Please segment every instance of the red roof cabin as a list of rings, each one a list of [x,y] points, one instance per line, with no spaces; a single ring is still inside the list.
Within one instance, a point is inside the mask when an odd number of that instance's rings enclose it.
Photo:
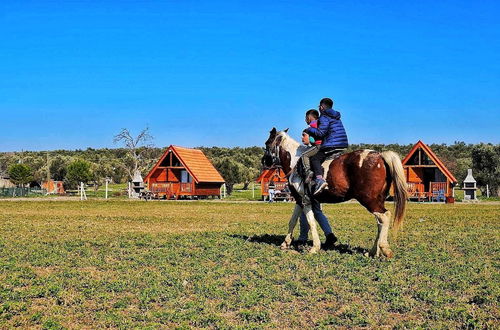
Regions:
[[[168,199],[191,198],[206,198],[209,196],[216,197],[220,197],[220,188],[226,182],[201,150],[170,145],[147,175],[144,180],[146,186],[156,197]]]
[[[413,147],[402,162],[408,187],[409,197],[420,200],[427,200],[431,201],[435,200],[452,202],[453,188],[457,183],[456,179],[443,163],[426,144],[419,140]]]
[[[260,176],[255,181],[261,184],[261,191],[262,199],[265,200],[269,195],[269,185],[272,180],[275,185],[275,190],[285,191],[287,186],[288,182],[286,175],[281,167],[277,166],[273,166],[269,168],[264,168]]]
[[[64,181],[56,181],[51,179],[50,181],[46,181],[42,182],[41,187],[41,188],[46,190],[48,195],[49,194],[55,194],[64,195],[65,193],[63,182]]]

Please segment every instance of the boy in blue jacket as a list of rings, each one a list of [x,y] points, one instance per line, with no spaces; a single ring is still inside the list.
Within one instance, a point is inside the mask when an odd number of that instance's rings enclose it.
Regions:
[[[316,178],[315,181],[315,187],[313,195],[319,194],[327,185],[327,184],[323,177],[323,172],[322,163],[328,155],[336,150],[348,148],[348,142],[347,135],[341,120],[341,114],[333,109],[333,101],[329,98],[323,98],[319,103],[320,116],[318,120],[317,128],[313,127],[308,127],[305,131],[317,140],[322,140],[322,143],[317,153],[310,158],[312,169]]]

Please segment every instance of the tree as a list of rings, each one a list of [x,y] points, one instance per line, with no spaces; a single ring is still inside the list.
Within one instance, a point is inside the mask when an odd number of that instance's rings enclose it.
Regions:
[[[63,181],[66,176],[66,174],[68,163],[68,159],[65,157],[59,156],[57,156],[51,159],[49,169],[50,167],[50,173],[52,177],[55,181]]]
[[[71,188],[75,188],[81,181],[85,183],[92,180],[93,175],[91,169],[91,165],[89,162],[82,160],[76,160],[67,166],[67,172],[65,180],[67,185]]]
[[[92,180],[94,184],[94,190],[97,191],[99,187],[105,183],[106,178],[110,178],[112,179],[114,172],[114,168],[112,164],[109,160],[105,159],[101,159],[101,160],[98,164],[94,163],[92,165]]]
[[[482,144],[475,145],[472,150],[472,164],[474,171],[474,175],[480,188],[483,193],[486,191],[486,185],[488,184],[490,189],[495,195],[500,196],[500,145],[485,144],[481,143]]]
[[[223,157],[214,161],[213,163],[216,168],[225,180],[228,195],[232,194],[234,184],[239,183],[244,181],[244,169],[243,165],[237,162],[229,157]]]
[[[14,164],[9,167],[8,173],[11,181],[15,184],[19,186],[24,186],[29,183],[33,179],[32,170],[28,165],[22,164]]]
[[[150,142],[154,139],[149,133],[149,128],[146,127],[135,137],[132,136],[128,129],[124,128],[121,131],[121,132],[114,137],[114,143],[122,142],[128,150],[128,159],[125,159],[124,164],[123,164],[129,175],[130,179],[132,179],[136,171],[143,168],[140,167],[144,165],[143,156],[146,151],[152,146]]]

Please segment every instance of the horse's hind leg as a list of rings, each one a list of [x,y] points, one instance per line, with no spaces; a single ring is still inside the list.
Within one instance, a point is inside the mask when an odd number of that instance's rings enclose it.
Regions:
[[[289,226],[288,233],[286,237],[284,242],[280,245],[282,249],[287,249],[291,246],[293,239],[293,232],[299,217],[302,212],[302,208],[297,204],[296,204],[292,215],[289,222]]]
[[[388,241],[388,235],[390,223],[390,211],[386,211],[383,213],[373,212],[377,221],[378,229],[376,238],[372,249],[369,254],[370,256],[375,257],[379,257],[381,252],[385,257],[390,258],[394,255],[390,247]]]

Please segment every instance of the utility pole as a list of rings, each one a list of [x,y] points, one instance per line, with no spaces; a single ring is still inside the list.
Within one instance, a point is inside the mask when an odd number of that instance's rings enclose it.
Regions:
[[[47,151],[46,156],[47,175],[47,181],[46,185],[47,193],[46,193],[48,196],[49,192],[51,176],[50,173],[49,154],[49,151]]]
[[[108,199],[108,184],[110,180],[110,178],[106,178],[105,181],[105,199]]]

